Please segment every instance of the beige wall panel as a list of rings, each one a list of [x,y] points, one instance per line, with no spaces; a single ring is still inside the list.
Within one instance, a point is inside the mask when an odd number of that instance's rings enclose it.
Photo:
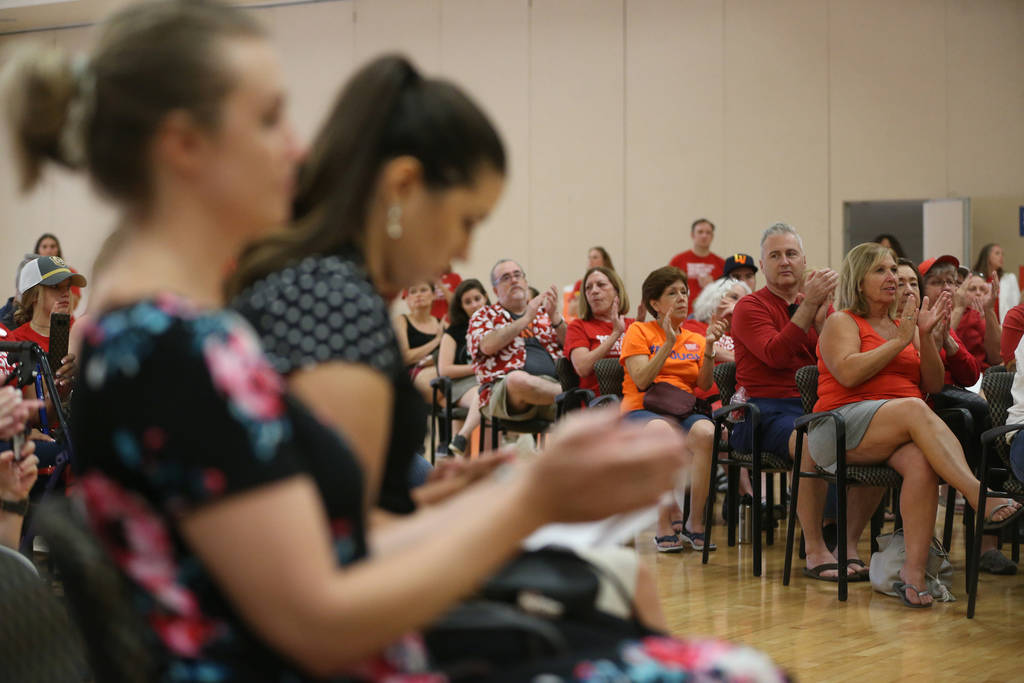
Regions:
[[[972,198],[972,261],[984,243],[997,242],[1004,247],[1006,267],[1016,273],[1018,266],[1024,265],[1024,240],[1018,230],[1018,209],[1024,202],[1024,89],[1019,82],[1024,70],[1024,3],[1008,0],[981,3],[959,0],[949,2],[947,20],[949,59],[949,186],[951,196],[968,196]]]
[[[827,8],[817,0],[790,0],[768,3],[751,0],[731,0],[725,4],[725,209],[713,247],[722,257],[740,250],[759,258],[759,232],[778,220],[790,223],[802,233],[809,265],[828,263],[828,77]]]
[[[303,141],[310,141],[321,125],[341,87],[354,70],[355,52],[355,3],[341,1],[299,6],[286,6],[258,12],[257,16],[270,30],[275,44],[279,49],[289,90],[289,111],[297,131]]]
[[[456,271],[464,277],[478,277],[489,289],[488,276],[490,268],[497,259],[509,255],[525,258],[524,246],[529,226],[530,157],[529,134],[529,5],[527,0],[442,0],[441,74],[464,87],[496,123],[505,145],[508,171],[504,193],[491,217],[475,230],[468,262],[453,264]]]
[[[724,211],[723,172],[723,7],[720,1],[632,0],[627,5],[626,34],[626,220],[623,253],[613,254],[633,299],[638,303],[642,281],[652,269],[667,264],[672,255],[690,248],[689,225],[701,215],[721,224]]]
[[[939,198],[947,196],[947,141],[945,45],[945,3],[941,0],[831,0],[830,6],[830,74],[831,198],[832,264],[837,267],[842,257],[842,202],[848,200]]]
[[[0,303],[5,303],[8,297],[13,295],[15,270],[23,255],[31,250],[39,233],[51,231],[51,223],[54,188],[52,174],[47,172],[39,185],[28,195],[21,194],[11,146],[6,127],[6,121],[2,121],[3,129],[0,135]],[[0,60],[20,43],[33,42],[53,45],[55,41],[54,30],[38,33],[0,37]],[[58,235],[63,239],[67,239],[66,235]]]
[[[603,244],[615,260],[623,254],[624,185],[623,132],[623,0],[534,0],[531,14],[530,93],[530,231],[523,241],[531,283],[540,290],[552,284],[571,285],[585,271],[587,247]]]
[[[355,53],[357,66],[385,52],[400,52],[411,58],[420,68],[433,73],[438,69],[440,61],[441,21],[441,0],[355,0],[356,27],[355,32]]]

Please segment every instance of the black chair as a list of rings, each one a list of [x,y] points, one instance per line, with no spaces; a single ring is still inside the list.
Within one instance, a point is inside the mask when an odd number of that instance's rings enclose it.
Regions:
[[[1011,389],[1014,377],[1014,372],[986,372],[982,380],[982,389],[988,402],[993,426],[982,434],[982,453],[977,475],[980,482],[977,510],[983,511],[989,496],[1008,497],[1018,500],[1024,500],[1024,483],[1014,476],[1009,457],[1010,448],[1005,439],[1006,435],[1014,433],[1023,428],[1024,424],[1006,425],[1008,409],[1013,404]],[[976,525],[966,564],[969,596],[967,614],[968,618],[973,618],[976,608],[981,541],[984,527],[984,514],[976,514]],[[1018,535],[1014,533],[1014,561],[1019,558]],[[999,489],[989,493],[988,486]],[[1008,525],[1016,531],[1017,525]]]
[[[624,378],[624,370],[618,359],[605,358],[597,361],[594,366],[594,372],[598,381],[599,390],[601,395],[597,400],[599,400],[604,397],[616,397],[621,398]]]
[[[29,560],[12,549],[0,546],[0,680],[22,682],[77,681],[84,682],[91,679],[82,649],[81,639],[68,618],[63,606]]]
[[[85,680],[142,683],[157,680],[160,663],[159,648],[154,631],[144,621],[133,605],[124,578],[69,499],[54,497],[39,507],[38,526],[40,534],[48,542],[51,565],[55,567],[63,589],[68,614],[74,626],[73,633],[49,633],[50,644],[57,640],[63,649],[72,644],[81,652],[83,647],[93,675],[89,679],[55,678],[46,680]],[[32,653],[37,660],[42,649]]]
[[[847,488],[851,486],[868,486],[894,489],[895,528],[900,528],[902,524],[899,512],[898,493],[902,483],[901,474],[886,466],[847,465],[846,461],[845,436],[845,420],[835,411],[813,413],[813,406],[817,401],[818,371],[815,365],[800,367],[795,376],[805,413],[795,421],[796,437],[796,453],[802,453],[803,442],[812,421],[819,418],[831,419],[835,425],[837,462],[834,474],[816,466],[814,472],[800,472],[800,458],[793,458],[792,483],[783,581],[783,585],[789,585],[792,566],[792,557],[800,479],[805,478],[823,479],[835,485],[837,496],[836,510],[838,565],[838,600],[845,601],[848,596],[848,578],[846,570],[848,557],[846,535]],[[961,420],[963,425],[973,429],[973,421],[966,409],[950,409],[938,412],[941,418]],[[881,504],[871,520],[871,545],[873,551],[877,549],[877,537],[881,529],[884,509]],[[956,492],[950,486],[950,498],[947,504],[954,505]]]
[[[762,576],[762,531],[766,532],[767,545],[774,545],[774,522],[762,530],[761,499],[761,473],[767,474],[766,484],[769,509],[774,498],[774,474],[781,474],[780,491],[785,491],[785,476],[792,466],[790,458],[771,453],[762,453],[760,449],[759,409],[751,403],[730,403],[735,390],[735,362],[718,364],[714,369],[714,374],[723,406],[714,412],[715,435],[710,472],[715,473],[719,464],[726,466],[728,475],[728,484],[726,493],[728,545],[733,547],[736,542],[736,532],[738,500],[738,468],[750,469],[753,494],[752,518],[753,576]],[[733,450],[728,440],[727,430],[730,424],[730,413],[740,410],[751,423],[753,436],[750,453]],[[702,561],[705,565],[708,561],[717,490],[714,476],[710,481],[705,515],[706,521],[706,538]]]
[[[455,420],[464,421],[468,414],[468,409],[456,404],[453,400],[452,392],[453,380],[446,376],[441,375],[429,382],[432,389],[432,401],[430,421],[430,463],[434,464],[439,445],[443,445],[445,450],[453,435],[453,424]],[[444,397],[444,404],[439,401],[440,395]]]
[[[556,361],[556,374],[563,390],[556,398],[556,419],[560,418],[567,413],[587,405],[595,398],[593,390],[580,388],[580,379],[570,359],[563,357]]]

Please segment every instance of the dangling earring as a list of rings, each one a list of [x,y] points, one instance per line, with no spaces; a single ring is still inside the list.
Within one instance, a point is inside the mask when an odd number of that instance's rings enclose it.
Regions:
[[[403,229],[400,221],[402,213],[402,209],[400,205],[396,203],[391,205],[387,212],[387,219],[386,232],[389,237],[394,240],[400,239],[403,234]]]

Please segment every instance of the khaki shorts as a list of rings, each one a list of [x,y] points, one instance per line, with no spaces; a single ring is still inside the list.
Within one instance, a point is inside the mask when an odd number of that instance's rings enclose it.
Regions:
[[[532,405],[526,411],[518,413],[511,413],[509,409],[506,379],[502,379],[491,385],[491,393],[487,404],[481,408],[481,412],[488,418],[496,417],[501,420],[512,421],[523,421],[535,419],[542,419],[554,421],[557,407],[553,404],[549,405]],[[557,380],[553,377],[542,375],[540,377],[558,384]]]

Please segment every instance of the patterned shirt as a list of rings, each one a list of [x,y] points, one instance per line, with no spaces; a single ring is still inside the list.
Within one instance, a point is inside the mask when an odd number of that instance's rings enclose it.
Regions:
[[[535,338],[555,361],[564,355],[556,330],[552,325],[548,312],[542,307],[535,316],[530,326],[494,355],[486,355],[480,347],[483,339],[489,332],[514,322],[517,318],[499,303],[479,309],[471,318],[467,338],[468,352],[473,364],[480,390],[480,406],[487,405],[491,393],[492,385],[513,371],[523,369],[526,364],[526,340],[531,337]]]

